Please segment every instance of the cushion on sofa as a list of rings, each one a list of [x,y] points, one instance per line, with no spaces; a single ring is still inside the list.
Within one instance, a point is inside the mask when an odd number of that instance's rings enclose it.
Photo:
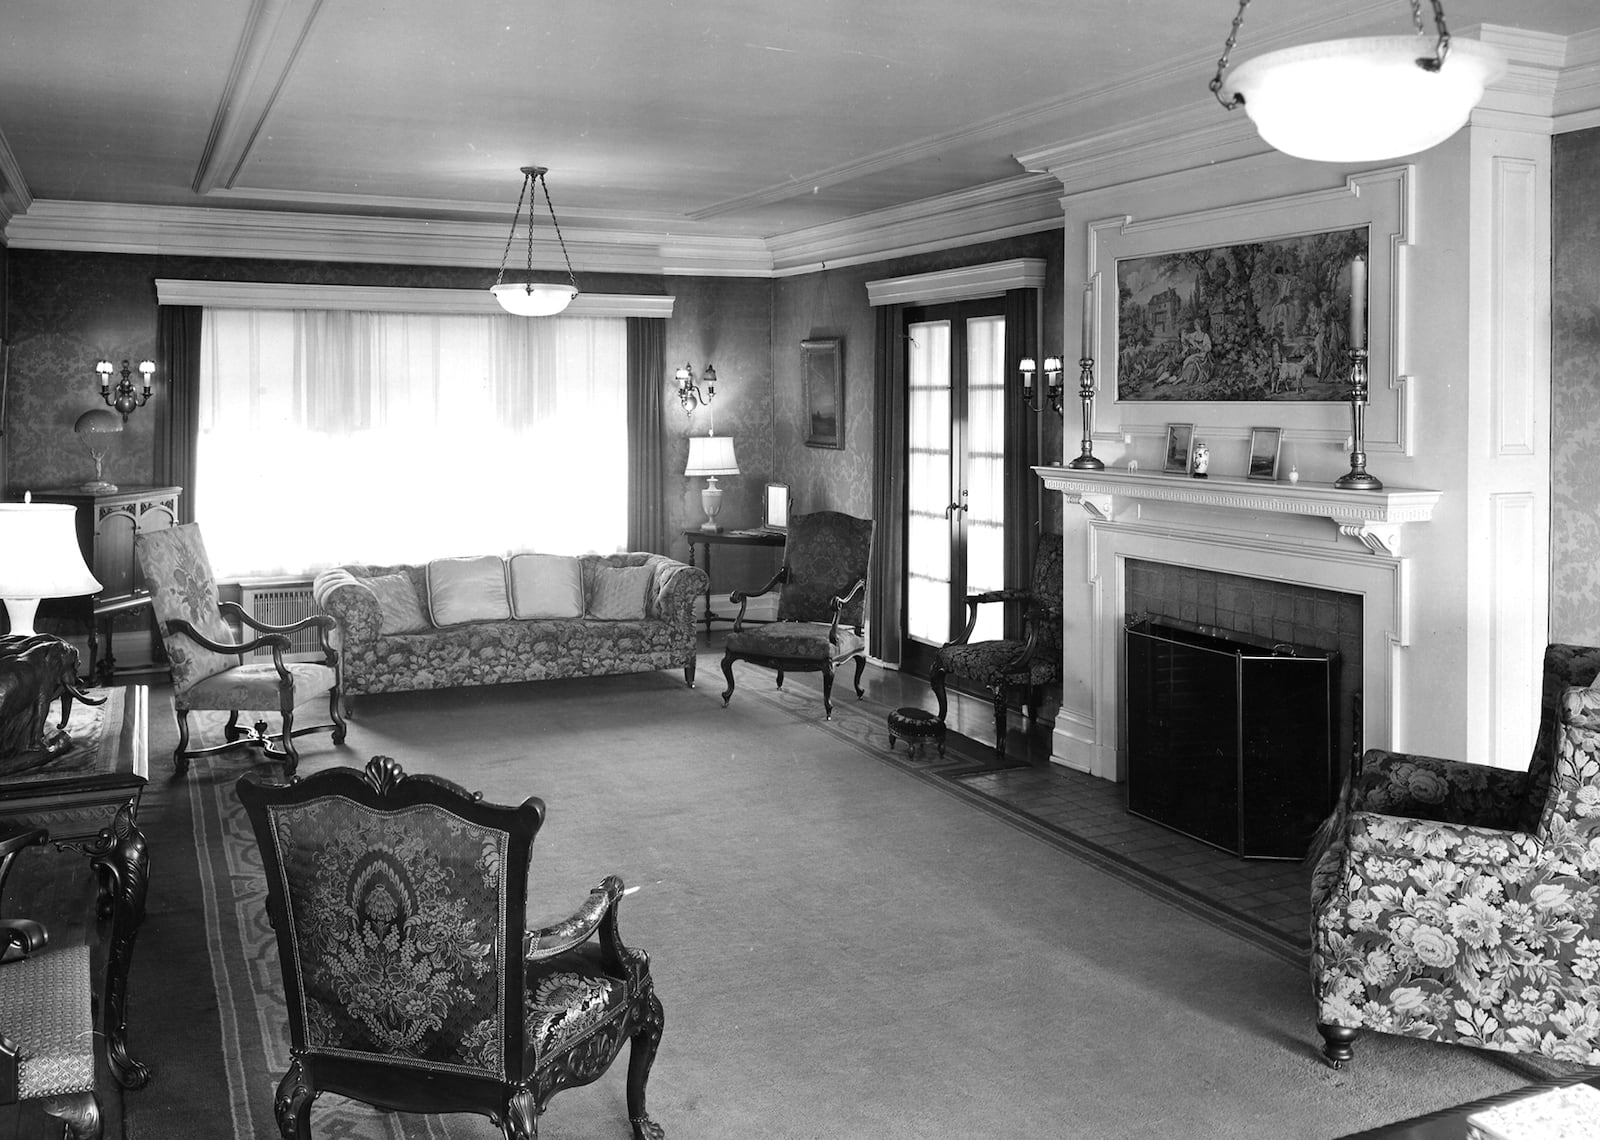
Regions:
[[[597,620],[642,620],[646,615],[647,593],[653,581],[653,568],[646,566],[631,566],[623,567],[602,565],[595,568],[587,616]]]
[[[509,558],[508,567],[512,616],[519,619],[581,618],[584,608],[582,565],[580,558],[566,556],[526,553]]]
[[[404,572],[368,578],[360,581],[371,590],[378,600],[382,616],[379,634],[386,635],[426,632],[430,627],[428,616],[424,613],[413,582],[409,574]]]
[[[498,555],[483,556],[437,559],[428,563],[426,576],[429,614],[434,625],[443,627],[477,621],[506,620],[511,615],[503,560]]]

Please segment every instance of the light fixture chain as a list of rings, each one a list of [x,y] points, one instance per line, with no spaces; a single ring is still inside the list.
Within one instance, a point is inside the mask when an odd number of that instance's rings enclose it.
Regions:
[[[495,284],[498,286],[502,281],[511,246],[514,240],[517,221],[520,216],[523,200],[526,195],[531,176],[525,176],[518,202],[502,257]]]
[[[551,218],[566,265],[569,277],[569,281],[575,289],[577,284],[568,253],[555,211],[549,195],[547,181],[541,174],[539,178],[539,183],[543,191]],[[530,264],[531,262],[531,232],[530,234]],[[530,202],[530,215],[532,206]]]
[[[1218,64],[1216,73],[1209,85],[1209,89],[1222,107],[1230,111],[1242,105],[1244,101],[1242,94],[1236,93],[1228,100],[1224,100],[1220,93],[1223,86],[1223,77],[1232,51],[1236,45],[1238,35],[1250,0],[1240,0],[1239,9],[1232,21]],[[1415,4],[1421,0],[1412,0]]]

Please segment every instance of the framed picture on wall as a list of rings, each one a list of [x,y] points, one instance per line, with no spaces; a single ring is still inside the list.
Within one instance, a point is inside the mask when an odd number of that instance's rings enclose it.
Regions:
[[[1281,429],[1273,427],[1251,429],[1247,475],[1251,479],[1277,481],[1281,446]]]
[[[1163,472],[1185,475],[1191,474],[1193,458],[1193,439],[1194,425],[1190,423],[1169,423],[1166,428],[1166,442]]]
[[[806,446],[833,449],[843,449],[843,405],[842,338],[802,340],[804,392],[806,423]]]

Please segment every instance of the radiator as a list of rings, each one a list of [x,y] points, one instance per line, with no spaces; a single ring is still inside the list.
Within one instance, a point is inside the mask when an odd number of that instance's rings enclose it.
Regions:
[[[309,583],[260,587],[242,584],[240,605],[256,620],[271,625],[287,625],[318,612]],[[313,627],[289,634],[290,648],[284,655],[285,660],[323,660],[318,631]],[[248,658],[254,661],[271,660],[271,649],[264,647],[254,651]],[[260,634],[247,629],[242,631],[246,641]]]

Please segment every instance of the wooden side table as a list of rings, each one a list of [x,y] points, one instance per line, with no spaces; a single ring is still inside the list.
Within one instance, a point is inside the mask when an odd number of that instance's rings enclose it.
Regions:
[[[762,530],[706,531],[699,529],[689,529],[682,532],[688,543],[689,562],[691,566],[698,565],[696,558],[696,546],[704,546],[704,568],[707,574],[707,585],[705,593],[705,621],[707,639],[711,636],[713,621],[732,622],[735,618],[714,614],[711,605],[712,590],[710,580],[712,561],[712,547],[719,545],[726,545],[748,547],[782,547],[786,540],[786,534]]]
[[[94,720],[97,732],[74,731],[74,746],[44,766],[0,774],[0,819],[10,824],[45,828],[57,849],[76,851],[87,857],[99,878],[101,915],[110,917],[108,950],[101,1013],[108,1065],[119,1084],[130,1089],[143,1087],[150,1080],[147,1067],[129,1056],[126,1037],[127,986],[134,941],[144,917],[149,874],[147,842],[137,823],[138,806],[148,778],[147,724],[149,691],[142,685],[106,691],[107,701]],[[69,732],[80,722],[75,714]]]

